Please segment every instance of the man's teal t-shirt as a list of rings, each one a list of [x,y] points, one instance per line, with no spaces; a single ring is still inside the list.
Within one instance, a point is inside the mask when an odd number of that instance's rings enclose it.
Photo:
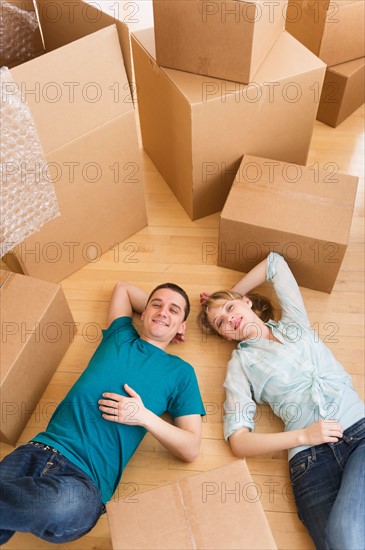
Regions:
[[[205,415],[204,408],[194,370],[190,364],[141,339],[134,328],[130,317],[122,317],[115,320],[103,334],[103,338],[86,369],[53,414],[46,431],[37,435],[34,440],[51,446],[60,451],[63,455],[87,474],[100,489],[103,503],[109,501],[118,486],[123,470],[146,433],[146,429],[137,425],[125,425],[103,419],[97,403],[105,391],[126,395],[124,384],[126,383],[140,395],[145,407],[159,416],[167,411],[173,418],[193,414]]]

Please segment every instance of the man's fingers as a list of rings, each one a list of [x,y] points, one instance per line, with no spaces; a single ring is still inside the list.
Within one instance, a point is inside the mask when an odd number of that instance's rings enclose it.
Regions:
[[[110,416],[118,416],[118,408],[116,408],[104,405],[99,405],[99,409],[105,414],[109,415]]]
[[[118,407],[118,402],[113,400],[101,399],[98,401],[99,405],[113,409],[117,409]]]
[[[121,397],[120,395],[115,393],[103,392],[102,396],[107,399],[109,399],[115,401],[119,401]]]
[[[132,397],[134,398],[138,398],[139,396],[128,384],[124,384],[124,388],[127,393]]]

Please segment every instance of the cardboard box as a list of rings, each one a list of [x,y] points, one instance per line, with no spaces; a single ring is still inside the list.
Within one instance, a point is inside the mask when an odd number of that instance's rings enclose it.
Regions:
[[[245,152],[289,162],[306,163],[319,101],[319,92],[322,87],[326,65],[284,30],[255,76],[255,82],[247,85],[220,80],[166,68],[160,68],[155,61],[153,28],[132,33],[132,45],[143,146],[190,217],[196,219],[213,213],[222,209],[240,162]]]
[[[111,25],[115,25],[117,29],[125,67],[129,83],[133,90],[133,75],[130,43],[129,22],[134,20],[133,15],[136,8],[133,4],[129,10],[121,10],[118,2],[114,2],[109,14],[104,11],[104,0],[100,2],[89,2],[85,0],[73,0],[69,2],[62,0],[36,0],[37,11],[46,48],[48,52],[61,47]]]
[[[323,60],[329,66],[340,64],[361,57],[365,56],[365,42],[364,38],[365,4],[363,0],[289,0],[287,12],[286,30],[303,43],[309,49]]]
[[[218,0],[214,2],[203,2],[197,0],[153,0],[156,49],[156,62],[161,66],[243,83],[249,83],[281,33],[285,26],[287,0],[271,3],[264,0]]]
[[[60,281],[87,263],[97,261],[103,253],[147,225],[142,179],[142,169],[133,102],[125,71],[116,26],[110,26],[10,70],[16,89],[20,90],[32,113],[48,164],[47,174],[37,175],[54,181],[61,216],[47,223],[42,229],[15,248],[12,254],[23,273],[55,282]],[[20,171],[26,170],[26,166],[19,166]]]
[[[44,53],[43,43],[38,20],[35,11],[33,0],[5,0],[1,2],[0,11],[0,34],[1,38],[0,59],[0,66],[12,67],[17,65]]]
[[[364,103],[365,89],[364,91],[365,73],[365,57],[328,68],[326,74],[319,107],[317,115],[317,119],[333,127],[337,127],[342,122]]]
[[[246,273],[267,256],[270,251],[276,251],[285,257],[299,285],[330,293],[333,287],[347,248],[358,181],[357,177],[339,173],[335,164],[328,164],[323,168],[316,163],[309,167],[277,162],[272,160],[245,155],[220,218],[218,258],[218,265]]]
[[[253,482],[245,461],[236,461],[227,466],[183,479],[174,483],[136,495],[133,499],[110,502],[107,506],[107,510],[113,549],[147,549],[173,549],[226,550],[232,549],[263,550],[277,548],[260,501],[259,487]]]
[[[2,409],[1,440],[14,446],[52,376],[73,339],[75,326],[70,310],[63,292],[59,285],[0,270],[1,322],[1,405]]]

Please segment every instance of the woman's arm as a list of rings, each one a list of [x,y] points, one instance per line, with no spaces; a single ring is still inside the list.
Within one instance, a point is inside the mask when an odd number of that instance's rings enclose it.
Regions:
[[[333,443],[343,436],[343,430],[339,422],[320,420],[303,429],[277,433],[271,433],[267,434],[250,432],[247,428],[242,428],[237,430],[230,436],[229,441],[233,454],[239,458],[249,457],[285,450],[299,446],[309,446],[318,445],[324,443]]]
[[[240,294],[243,296],[250,292],[255,288],[266,282],[267,264],[267,258],[266,258],[258,264],[245,275],[231,290]]]
[[[255,288],[266,282],[267,258],[262,261],[241,278],[239,282],[231,288],[231,290],[243,296],[250,292]],[[210,293],[203,291],[200,294],[200,302],[202,305],[209,299]]]
[[[200,414],[192,414],[175,418],[175,425],[164,420],[145,407],[140,396],[131,388],[126,383],[124,388],[130,397],[125,396],[113,393],[103,393],[103,399],[99,400],[99,409],[102,411],[104,419],[124,424],[144,427],[166,448],[177,457],[188,462],[192,462],[198,454],[200,449],[202,423]]]
[[[233,290],[243,295],[267,281],[272,283],[281,308],[281,321],[284,323],[300,322],[306,325],[310,324],[301,293],[297,283],[286,261],[281,255],[271,252],[268,257],[257,265],[234,286]]]

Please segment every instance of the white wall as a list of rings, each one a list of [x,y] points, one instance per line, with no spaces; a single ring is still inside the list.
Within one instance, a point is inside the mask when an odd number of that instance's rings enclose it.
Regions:
[[[132,32],[139,29],[151,27],[153,26],[153,15],[152,0],[85,0],[89,3],[101,9],[105,12],[126,23]]]

